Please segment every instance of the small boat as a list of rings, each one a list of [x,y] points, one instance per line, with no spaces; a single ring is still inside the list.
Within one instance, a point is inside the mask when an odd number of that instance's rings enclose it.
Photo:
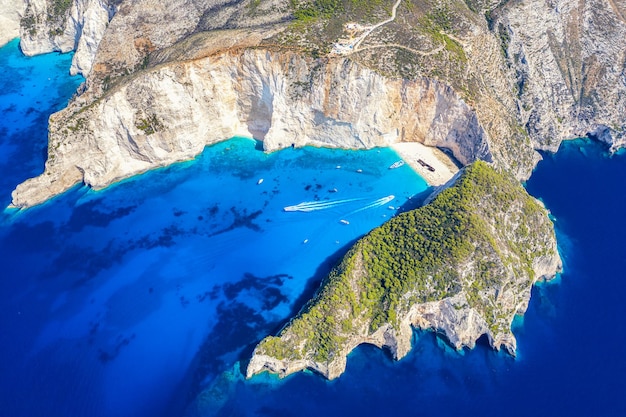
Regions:
[[[257,185],[259,185],[263,183],[264,179],[262,178],[257,181]]]
[[[347,220],[343,219],[342,220],[341,218],[340,223],[347,225],[349,225],[349,222]]]
[[[358,173],[362,173],[363,172],[362,169],[357,169],[356,172]]]
[[[389,169],[395,169],[400,167],[404,165],[406,163],[402,160],[400,160],[394,163],[390,166],[389,165]]]
[[[336,168],[337,169],[341,169],[341,165],[337,165]]]

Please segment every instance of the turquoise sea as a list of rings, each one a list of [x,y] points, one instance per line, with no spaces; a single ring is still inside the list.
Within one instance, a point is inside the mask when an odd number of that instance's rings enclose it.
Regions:
[[[528,313],[515,324],[520,354],[515,358],[490,350],[483,341],[475,350],[456,352],[430,332],[416,332],[412,354],[395,363],[383,351],[363,345],[349,357],[347,373],[331,383],[309,372],[282,379],[264,375],[245,381],[241,372],[256,343],[264,336],[278,330],[314,292],[322,278],[353,241],[397,212],[418,205],[429,189],[407,165],[391,171],[387,169],[399,157],[389,149],[355,151],[303,148],[266,154],[251,139],[235,138],[205,149],[195,160],[146,173],[97,192],[80,186],[39,207],[23,211],[5,210],[0,216],[0,415],[15,417],[233,416],[406,415],[626,415],[621,376],[626,370],[626,360],[619,349],[626,340],[623,272],[626,264],[621,242],[626,233],[620,214],[626,211],[626,159],[620,155],[609,156],[601,145],[582,141],[569,142],[555,156],[547,155],[527,184],[530,193],[543,199],[555,218],[567,270],[557,281],[534,289]],[[83,79],[67,75],[72,55],[21,56],[16,40],[0,50],[0,204],[7,206],[14,185],[41,172],[45,158],[47,117],[64,106]],[[305,202],[310,211],[285,212],[282,208]]]

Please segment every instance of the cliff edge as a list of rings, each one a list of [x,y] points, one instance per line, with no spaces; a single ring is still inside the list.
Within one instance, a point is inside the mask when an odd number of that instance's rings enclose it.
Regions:
[[[440,192],[429,205],[397,216],[359,240],[325,280],[315,297],[275,336],[269,336],[259,343],[247,368],[247,377],[267,371],[283,376],[305,369],[311,369],[330,379],[338,377],[345,369],[347,356],[358,344],[367,343],[388,349],[396,360],[405,356],[411,348],[412,327],[431,329],[442,335],[457,349],[472,347],[480,336],[485,334],[495,349],[503,348],[514,355],[516,343],[510,326],[515,315],[524,313],[529,301],[531,288],[537,279],[553,277],[561,268],[553,227],[544,207],[527,193],[514,177],[479,160],[463,170],[449,187]]]

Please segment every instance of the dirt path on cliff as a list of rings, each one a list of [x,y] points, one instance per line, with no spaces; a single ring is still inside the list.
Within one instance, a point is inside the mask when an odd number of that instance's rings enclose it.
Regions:
[[[397,10],[402,0],[397,0],[397,1],[392,8],[392,13],[390,18],[375,25],[369,28],[367,32],[355,43],[353,48],[354,52],[357,52],[361,43],[375,30],[380,27],[395,20],[396,16]]]

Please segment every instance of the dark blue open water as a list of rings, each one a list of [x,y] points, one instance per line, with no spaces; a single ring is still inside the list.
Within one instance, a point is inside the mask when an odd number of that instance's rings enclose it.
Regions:
[[[392,215],[395,207],[418,200],[427,185],[406,166],[393,171],[386,168],[398,158],[390,149],[354,152],[309,148],[264,154],[252,140],[234,139],[208,148],[195,160],[145,174],[95,193],[80,186],[42,206],[22,212],[6,211],[0,216],[0,416],[20,417],[233,415],[238,416],[402,415],[625,415],[626,407],[622,377],[626,371],[622,347],[625,341],[626,258],[621,240],[626,234],[621,214],[626,212],[626,159],[620,155],[608,157],[600,145],[579,141],[567,143],[556,156],[546,156],[527,185],[530,193],[543,199],[555,217],[567,269],[557,282],[535,288],[528,313],[515,327],[520,355],[515,359],[480,345],[472,351],[456,352],[430,333],[416,333],[413,353],[396,364],[381,351],[364,345],[350,356],[347,373],[332,383],[306,372],[281,380],[265,375],[244,382],[241,368],[257,340],[276,330],[308,299],[318,282],[351,242]],[[20,56],[16,41],[0,50],[0,204],[7,206],[14,185],[42,171],[45,152],[47,116],[64,105],[82,79],[67,77],[70,55]],[[331,202],[329,208],[307,212],[282,212],[282,207],[308,201]],[[391,195],[396,199],[384,204],[378,199]]]

